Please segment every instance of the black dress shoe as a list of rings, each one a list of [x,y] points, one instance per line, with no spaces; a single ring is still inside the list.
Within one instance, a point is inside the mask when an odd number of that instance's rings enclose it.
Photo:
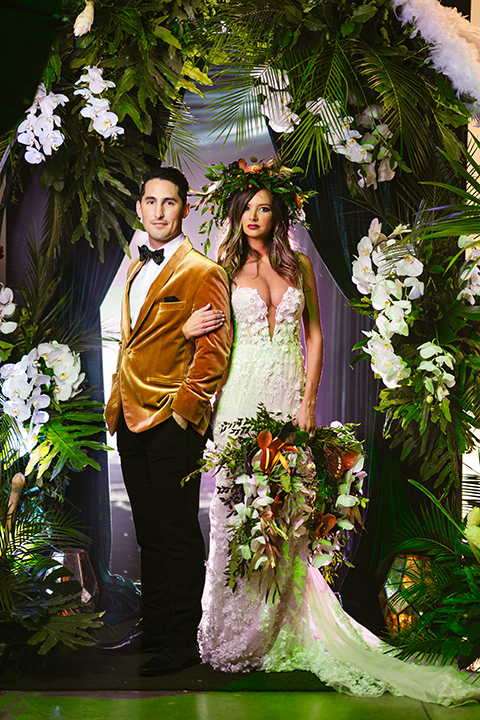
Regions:
[[[129,634],[120,640],[112,643],[106,643],[98,644],[95,649],[97,653],[108,655],[125,655],[152,652],[157,652],[165,646],[164,642],[160,640],[153,640],[144,634],[144,632],[137,624]]]
[[[157,653],[149,660],[138,668],[138,673],[143,676],[154,676],[178,672],[184,669],[198,664],[201,662],[197,646],[185,647],[171,643]]]

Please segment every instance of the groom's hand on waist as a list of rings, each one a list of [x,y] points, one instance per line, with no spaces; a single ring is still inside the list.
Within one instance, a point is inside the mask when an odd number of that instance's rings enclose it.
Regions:
[[[180,427],[184,430],[186,430],[188,426],[188,420],[186,419],[175,411],[171,411],[174,419]]]

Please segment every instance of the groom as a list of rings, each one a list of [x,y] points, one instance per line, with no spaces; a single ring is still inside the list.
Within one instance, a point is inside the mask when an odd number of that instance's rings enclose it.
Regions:
[[[181,480],[196,468],[203,451],[210,418],[210,400],[225,370],[229,355],[229,282],[222,268],[196,251],[182,232],[182,221],[190,213],[187,201],[188,181],[177,168],[166,167],[149,172],[142,180],[137,212],[148,235],[148,246],[140,246],[140,258],[130,264],[122,305],[122,338],[117,367],[106,412],[106,420],[111,433],[116,432],[124,480],[131,504],[138,542],[140,546],[143,619],[127,637],[118,642],[97,646],[98,651],[108,655],[153,652],[154,656],[138,668],[140,675],[157,675],[178,671],[199,662],[196,635],[201,615],[201,598],[204,582],[204,544],[198,520],[200,477],[189,480],[182,488]],[[193,311],[208,304],[225,314],[227,321],[218,329],[204,336],[187,340],[182,332],[182,327]]]

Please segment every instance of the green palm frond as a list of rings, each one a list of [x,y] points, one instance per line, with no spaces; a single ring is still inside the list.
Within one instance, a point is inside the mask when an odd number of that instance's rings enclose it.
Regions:
[[[325,133],[316,116],[303,109],[306,102],[323,98],[331,102],[339,102],[346,116],[348,115],[347,104],[349,89],[354,72],[348,52],[346,43],[335,42],[329,45],[317,56],[298,54],[296,63],[293,58],[289,58],[291,90],[295,104],[291,107],[300,115],[301,121],[297,129],[291,134],[284,134],[281,138],[282,151],[292,164],[302,161],[308,165],[315,156],[318,167],[325,171],[330,167],[331,148],[325,137]]]
[[[381,53],[363,43],[358,43],[355,48],[359,57],[359,71],[368,86],[373,90],[384,107],[385,113],[384,122],[395,131],[406,151],[409,163],[418,171],[425,167],[431,160],[432,150],[432,142],[428,132],[425,113],[427,104],[426,100],[430,96],[429,89],[421,75],[407,71],[401,57],[393,51],[387,52],[383,48]]]
[[[480,163],[476,158],[476,154],[480,149],[480,140],[471,133],[468,138],[467,146],[462,148],[462,160],[460,161],[446,152],[440,151],[457,174],[464,182],[464,186],[458,186],[446,183],[436,182],[428,182],[429,185],[445,189],[453,199],[449,205],[439,209],[443,211],[442,216],[427,224],[424,230],[425,238],[443,238],[463,236],[472,236],[472,241],[480,235]]]
[[[392,545],[391,554],[384,563],[384,569],[394,555],[401,553],[422,555],[418,567],[414,567],[403,588],[396,593],[396,600],[414,609],[413,625],[397,632],[388,641],[397,647],[397,656],[405,660],[413,656],[427,662],[443,663],[457,661],[464,668],[480,655],[480,568],[469,546],[463,539],[463,532],[459,523],[457,510],[444,499],[440,501],[418,483],[409,481],[434,503],[421,506],[418,514],[411,514],[405,518],[402,526],[397,529]]]
[[[214,142],[221,139],[225,143],[233,132],[236,138],[236,147],[241,148],[252,143],[259,132],[265,131],[265,118],[260,113],[258,100],[252,93],[255,83],[255,77],[250,74],[248,67],[234,69],[229,66],[228,75],[222,75],[213,93],[207,93],[207,109],[210,114],[209,132],[214,136]]]
[[[20,433],[16,421],[0,409],[0,485],[1,490],[10,493],[10,488],[4,485],[12,473],[11,471],[14,467],[14,471],[18,470],[19,457]],[[0,394],[0,408],[2,408],[3,398]],[[0,522],[5,520],[0,511]]]
[[[186,107],[181,106],[173,119],[173,116],[168,123],[166,131],[166,145],[165,150],[162,154],[166,157],[166,163],[186,169],[191,171],[193,167],[204,167],[202,160],[205,151],[200,144],[198,137],[195,133],[196,120]]]
[[[76,645],[89,645],[95,642],[91,630],[101,626],[100,614],[88,613],[80,600],[81,586],[75,579],[65,579],[69,572],[51,555],[61,547],[83,547],[88,541],[87,537],[74,527],[64,511],[40,509],[30,493],[22,497],[11,532],[7,532],[0,524],[0,622],[2,641],[1,660],[8,661],[10,648],[16,648],[16,662],[21,661],[21,655],[33,646],[41,656],[59,644],[73,649]]]
[[[88,455],[89,450],[105,450],[109,449],[102,441],[90,439],[105,429],[103,414],[103,404],[93,401],[88,396],[77,396],[69,401],[63,402],[50,412],[49,421],[38,430],[38,444],[30,454],[29,462],[25,471],[27,476],[33,471],[36,484],[42,485],[45,472],[49,480],[49,492],[53,491],[52,485],[54,480],[60,478],[60,485],[64,483],[63,473],[69,469],[79,471],[89,466],[99,470],[100,466],[98,462]]]
[[[49,254],[31,229],[27,235],[26,252],[24,263],[24,275],[21,286],[16,289],[22,299],[24,307],[22,313],[21,328],[23,336],[24,352],[28,352],[40,342],[55,338],[60,341],[67,340],[62,325],[62,315],[71,300],[68,295],[58,298],[58,291],[61,279],[58,269],[58,257],[55,253]],[[74,334],[75,328],[70,328],[68,332],[69,340]]]

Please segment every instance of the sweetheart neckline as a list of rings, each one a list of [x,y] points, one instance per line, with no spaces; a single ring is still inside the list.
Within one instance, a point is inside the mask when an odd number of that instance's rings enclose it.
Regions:
[[[266,319],[269,336],[270,341],[272,341],[276,331],[277,327],[277,315],[278,311],[282,304],[287,294],[291,290],[296,290],[301,293],[300,289],[293,286],[288,286],[282,296],[280,302],[275,309],[275,322],[272,333],[270,333],[270,325],[268,321],[268,306],[267,304],[260,294],[259,290],[250,286],[236,286],[232,292],[232,298],[235,293],[240,290],[250,290],[254,292],[267,310],[267,317]]]

